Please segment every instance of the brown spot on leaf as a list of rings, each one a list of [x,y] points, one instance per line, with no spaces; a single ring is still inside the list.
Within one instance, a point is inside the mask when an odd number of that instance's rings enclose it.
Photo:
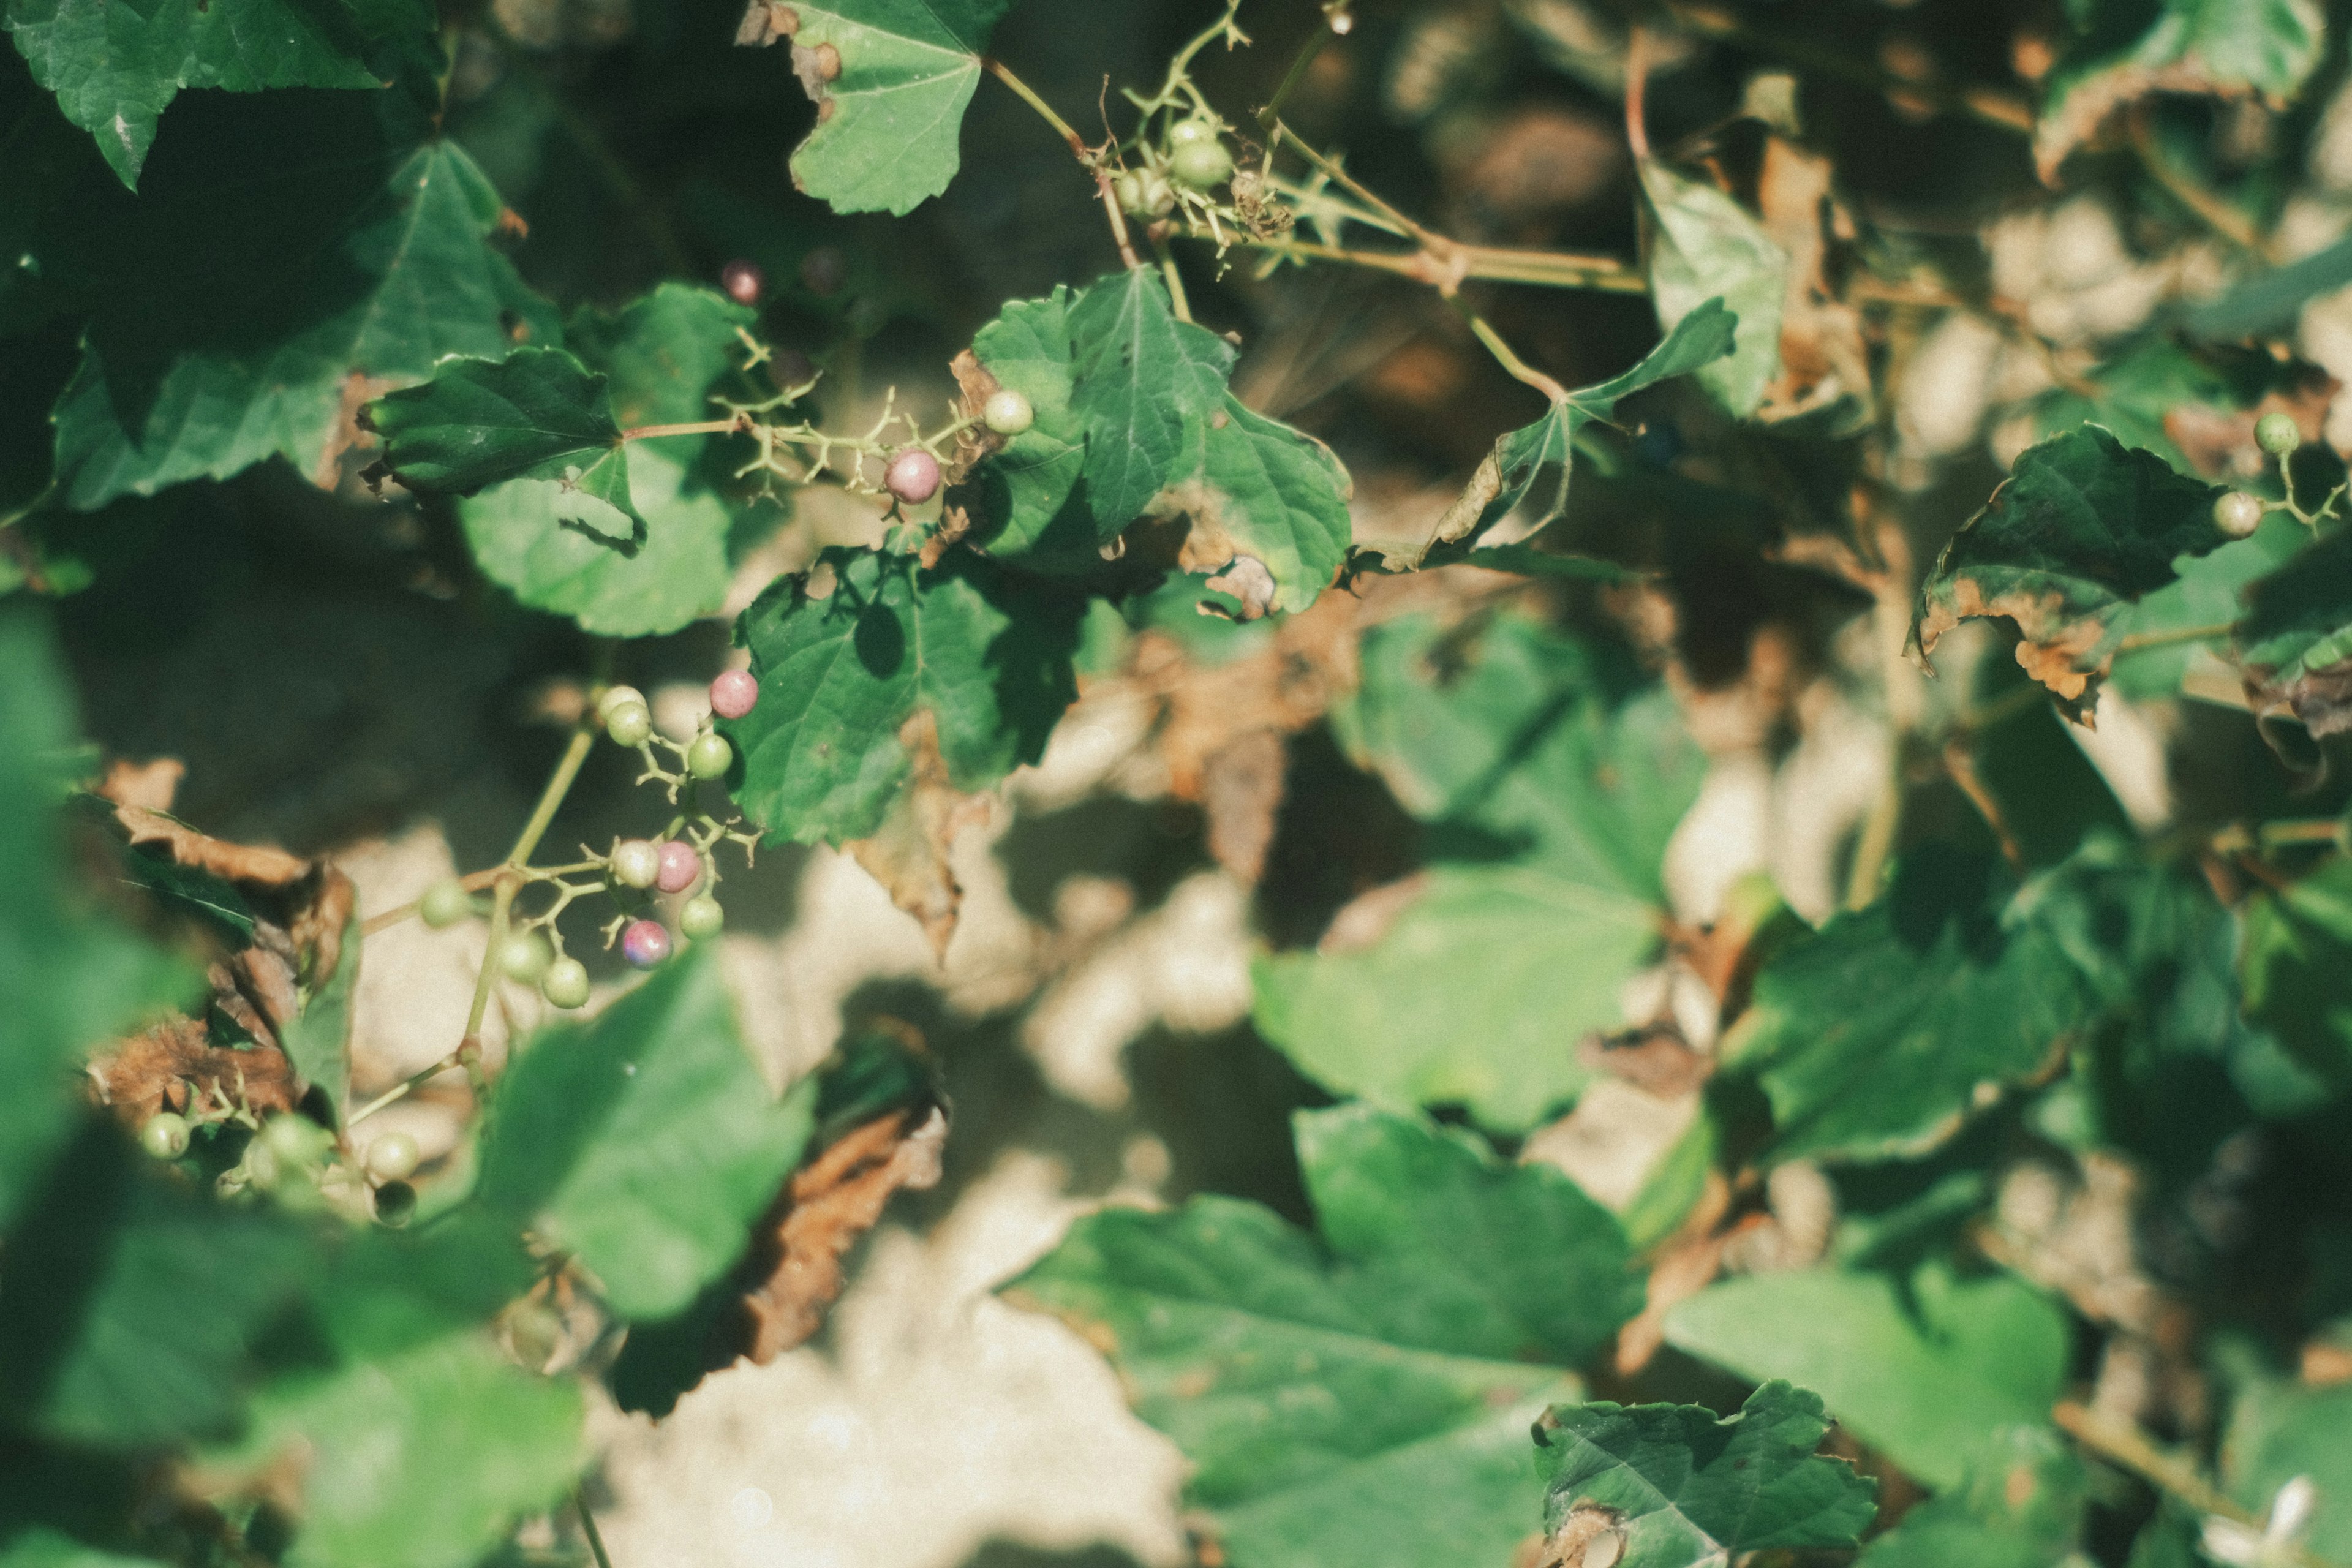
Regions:
[[[1708,1078],[1712,1059],[1691,1047],[1677,1026],[1669,1021],[1611,1035],[1592,1035],[1580,1043],[1576,1055],[1579,1061],[1595,1070],[1617,1078],[1657,1099],[1674,1099],[1690,1091]]]
[[[401,384],[397,378],[370,377],[355,369],[345,375],[339,387],[339,410],[310,477],[319,489],[334,489],[341,475],[341,462],[346,451],[372,449],[376,444],[373,426],[362,413],[368,404]]]
[[[2157,68],[2124,66],[2097,72],[2068,91],[2053,111],[2042,114],[2034,132],[2033,153],[2037,174],[2045,184],[2056,189],[2060,167],[2073,152],[2097,138],[2116,114],[2134,102],[2164,92],[2225,98],[2251,97],[2245,87],[2216,81],[2200,62],[2193,58]]]
[[[1625,1550],[1624,1515],[1618,1510],[1580,1499],[1568,1510],[1558,1526],[1546,1537],[1536,1560],[1538,1568],[1612,1568]]]
[[[2054,590],[2042,595],[2016,589],[1987,595],[1976,579],[1963,574],[1932,584],[1913,636],[1922,658],[1931,653],[1940,637],[1966,619],[2007,617],[2018,626],[2022,637],[2014,655],[2021,668],[2067,705],[2070,716],[2085,724],[2095,700],[2095,684],[2105,678],[2112,663],[2112,652],[2102,649],[2109,629],[2098,615],[2070,612],[2063,595]]]
[[[895,905],[917,918],[942,963],[955,928],[963,891],[949,860],[953,839],[964,826],[985,820],[992,806],[989,797],[967,795],[955,789],[939,748],[936,716],[928,709],[912,715],[899,730],[898,739],[912,763],[912,775],[875,836],[849,842],[844,847],[888,890]]]
[[[751,0],[740,22],[734,42],[740,47],[767,47],[794,35],[800,23],[797,13],[792,6],[769,0]]]
[[[772,1249],[773,1268],[746,1299],[755,1326],[751,1358],[762,1364],[811,1338],[845,1284],[841,1260],[850,1247],[877,1223],[890,1196],[901,1188],[922,1190],[937,1184],[947,1128],[945,1112],[935,1107],[919,1107],[879,1117],[849,1131],[795,1174],[787,1188],[782,1212],[766,1239]]]
[[[120,806],[133,806],[152,813],[167,813],[176,796],[177,788],[186,773],[186,765],[176,758],[163,757],[139,763],[119,758],[110,760],[96,794]]]

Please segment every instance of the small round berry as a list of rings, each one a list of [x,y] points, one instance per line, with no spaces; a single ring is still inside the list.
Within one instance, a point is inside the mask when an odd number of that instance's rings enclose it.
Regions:
[[[886,487],[899,501],[908,504],[919,504],[930,499],[939,490],[940,472],[938,461],[929,451],[917,447],[902,451],[892,458],[886,472]]]
[[[688,772],[697,779],[709,780],[722,778],[732,764],[734,754],[732,746],[724,736],[711,732],[699,735],[688,747],[686,760]]]
[[[1171,149],[1214,142],[1218,140],[1219,127],[1214,121],[1202,117],[1194,117],[1174,123],[1168,132],[1167,142]]]
[[[745,259],[737,259],[728,263],[721,270],[721,286],[730,299],[744,306],[757,306],[764,293],[765,282],[763,272],[756,264]]]
[[[509,932],[500,952],[499,966],[507,978],[523,984],[535,984],[543,977],[553,960],[552,951],[546,938],[537,931]]]
[[[421,1152],[415,1138],[407,1132],[394,1131],[378,1135],[367,1147],[365,1154],[366,1168],[373,1176],[383,1182],[404,1181],[415,1173],[420,1162]]]
[[[625,704],[632,703],[643,706],[647,702],[642,692],[635,688],[625,685],[615,685],[606,689],[597,701],[597,713],[600,721],[608,722],[613,710]]]
[[[471,918],[474,913],[473,897],[457,879],[446,878],[436,881],[425,889],[418,903],[418,915],[429,928],[444,929]]]
[[[848,269],[847,258],[839,248],[828,246],[811,250],[801,262],[798,271],[800,281],[811,292],[822,297],[828,297],[838,292],[846,284]]]
[[[778,392],[797,393],[811,386],[817,378],[817,367],[805,353],[796,348],[786,347],[774,350],[767,363],[767,374]]]
[[[605,718],[605,731],[614,742],[628,748],[642,745],[652,734],[652,721],[649,708],[641,701],[618,705]]]
[[[691,845],[682,840],[669,838],[658,846],[659,866],[656,885],[662,893],[674,894],[685,891],[699,879],[702,871],[702,859]]]
[[[1232,157],[1221,143],[1212,141],[1181,145],[1174,149],[1170,157],[1170,174],[1179,183],[1197,191],[1205,191],[1225,183],[1233,176],[1234,165]]]
[[[545,999],[555,1007],[567,1010],[579,1008],[587,1002],[590,993],[590,980],[585,967],[578,961],[567,957],[555,960],[541,981],[541,991]]]
[[[623,932],[621,945],[624,957],[634,967],[648,969],[657,966],[669,957],[672,950],[672,941],[668,931],[656,921],[639,920],[631,923]]]
[[[139,1140],[145,1152],[153,1158],[165,1161],[175,1160],[186,1152],[190,1143],[191,1129],[189,1122],[179,1114],[165,1110],[149,1117],[140,1129]]]
[[[332,1135],[303,1115],[288,1113],[272,1117],[261,1129],[255,1142],[268,1149],[284,1167],[298,1167],[313,1163],[322,1157],[332,1142]]]
[[[702,941],[716,936],[724,928],[724,910],[715,899],[703,895],[688,900],[679,910],[678,921],[680,931],[690,940]]]
[[[2243,491],[2233,491],[2223,494],[2214,504],[2211,516],[2221,532],[2233,539],[2247,537],[2255,531],[2264,516],[2265,507],[2258,497]]]
[[[748,715],[756,705],[760,693],[759,681],[748,670],[731,669],[722,672],[712,680],[709,689],[710,709],[719,717],[730,720],[739,720]]]
[[[983,407],[983,423],[991,432],[1003,437],[1015,437],[1030,429],[1034,422],[1034,411],[1031,400],[1019,392],[1009,388],[1003,388],[989,396]]]
[[[654,887],[660,871],[660,852],[652,842],[641,839],[623,840],[616,845],[610,857],[610,870],[614,880],[625,887],[641,889]]]
[[[417,1195],[415,1187],[405,1181],[394,1180],[385,1182],[375,1190],[374,1209],[377,1220],[390,1228],[404,1227],[414,1216],[417,1205]]]
[[[2284,412],[2275,411],[2261,416],[2254,427],[2255,441],[2266,453],[2282,458],[2293,454],[2303,443],[2302,434],[2294,418]]]
[[[247,1184],[256,1189],[266,1192],[275,1190],[283,1176],[283,1165],[276,1152],[263,1139],[257,1137],[247,1145],[243,1157],[242,1165]]]

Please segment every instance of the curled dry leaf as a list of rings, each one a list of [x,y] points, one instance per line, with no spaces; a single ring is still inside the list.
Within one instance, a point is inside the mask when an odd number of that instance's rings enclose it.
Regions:
[[[901,1189],[926,1190],[939,1181],[948,1121],[942,1109],[919,1106],[890,1113],[857,1127],[829,1146],[791,1179],[781,1216],[762,1238],[773,1267],[745,1300],[755,1326],[750,1357],[762,1365],[812,1337],[845,1285],[842,1258],[854,1243],[875,1226],[891,1195]]]
[[[986,821],[992,807],[992,796],[965,795],[954,788],[940,750],[935,714],[926,708],[911,716],[901,728],[898,740],[911,762],[912,775],[876,834],[844,845],[863,868],[886,888],[897,906],[917,919],[942,963],[955,929],[963,891],[949,859],[955,837],[965,826]]]
[[[246,1105],[259,1115],[290,1110],[300,1091],[287,1057],[274,1047],[237,1049],[214,1045],[205,1024],[184,1016],[163,1020],[126,1040],[90,1068],[96,1094],[129,1126],[135,1127],[161,1110],[184,1110],[196,1100]]]

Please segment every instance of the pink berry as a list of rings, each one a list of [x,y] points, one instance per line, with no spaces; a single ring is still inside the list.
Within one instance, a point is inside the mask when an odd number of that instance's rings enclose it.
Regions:
[[[710,706],[714,713],[724,719],[738,720],[746,716],[755,706],[760,690],[757,679],[747,670],[729,669],[713,679],[709,690]]]
[[[631,965],[642,969],[656,967],[671,954],[672,942],[669,932],[658,921],[646,919],[634,921],[624,931],[621,941],[623,955]]]
[[[891,494],[904,503],[918,504],[929,500],[938,491],[940,479],[940,467],[936,458],[921,448],[910,448],[898,454],[889,463],[886,475],[886,486]]]
[[[721,271],[721,284],[726,293],[739,304],[750,306],[758,304],[763,294],[765,283],[763,271],[755,264],[748,260],[739,259],[728,263]]]
[[[682,840],[671,839],[660,843],[656,886],[662,893],[678,893],[692,886],[701,874],[701,860],[692,847]]]

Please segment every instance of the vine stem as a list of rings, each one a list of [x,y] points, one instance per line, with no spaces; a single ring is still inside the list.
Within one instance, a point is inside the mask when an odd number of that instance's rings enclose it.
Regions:
[[[597,1568],[613,1568],[612,1562],[583,1493],[575,1489],[573,1496],[574,1506]]]
[[[2215,834],[2208,846],[2216,853],[2230,854],[2289,845],[2335,842],[2343,831],[2343,822],[2336,817],[2267,822],[2250,827],[2237,824]]]
[[[1294,238],[1275,240],[1235,237],[1234,244],[1270,254],[1315,259],[1384,271],[1439,289],[1455,279],[1628,293],[1646,293],[1646,281],[1637,273],[1612,258],[1572,254],[1455,245],[1454,265],[1435,264],[1427,251],[1402,253],[1360,250]]]
[[[2117,645],[2117,654],[2181,644],[2213,640],[2229,635],[2235,630],[2236,622],[2226,622],[2166,631],[2127,635]]]
[[[1649,61],[1649,34],[1637,23],[1628,30],[1622,110],[1628,143],[1636,165],[1646,163],[1651,160],[1651,150],[1646,130],[1645,97]]]
[[[1038,94],[1003,63],[992,56],[982,56],[982,66],[1036,112],[1061,136],[1081,165],[1091,173],[1124,265],[1132,271],[1142,265],[1133,247],[1123,213],[1116,195],[1108,168],[1086,141]]]
[[[2220,1517],[2260,1534],[2265,1522],[2218,1490],[2190,1463],[2159,1447],[2135,1425],[2113,1421],[2075,1402],[2063,1400],[2053,1408],[2053,1421],[2083,1447],[2131,1472],[2202,1514]],[[2301,1568],[2336,1568],[2336,1564],[2293,1542],[2279,1542],[2274,1551]]]
[[[528,879],[525,868],[592,750],[597,731],[585,721],[577,727],[532,812],[505,860],[498,867],[466,879],[469,886],[486,882],[493,888],[493,908],[487,947],[474,991],[465,1033],[458,1045],[446,1055],[400,1082],[346,1119],[346,1130],[413,1092],[434,1077],[457,1067],[465,1066],[478,1093],[483,1086],[478,1074],[479,1031],[486,1015],[516,894]]]
[[[1542,393],[1555,404],[1565,404],[1569,399],[1568,390],[1554,378],[1527,364],[1484,318],[1449,295],[1449,300],[1462,315],[1473,333],[1495,358],[1504,370],[1515,379]]]
[[[1172,310],[1177,320],[1188,323],[1193,320],[1181,274],[1173,253],[1164,239],[1155,234],[1151,242],[1171,296]]]
[[[724,419],[636,426],[623,430],[619,437],[622,442],[681,436],[732,433],[747,426],[747,421],[740,416]]]

